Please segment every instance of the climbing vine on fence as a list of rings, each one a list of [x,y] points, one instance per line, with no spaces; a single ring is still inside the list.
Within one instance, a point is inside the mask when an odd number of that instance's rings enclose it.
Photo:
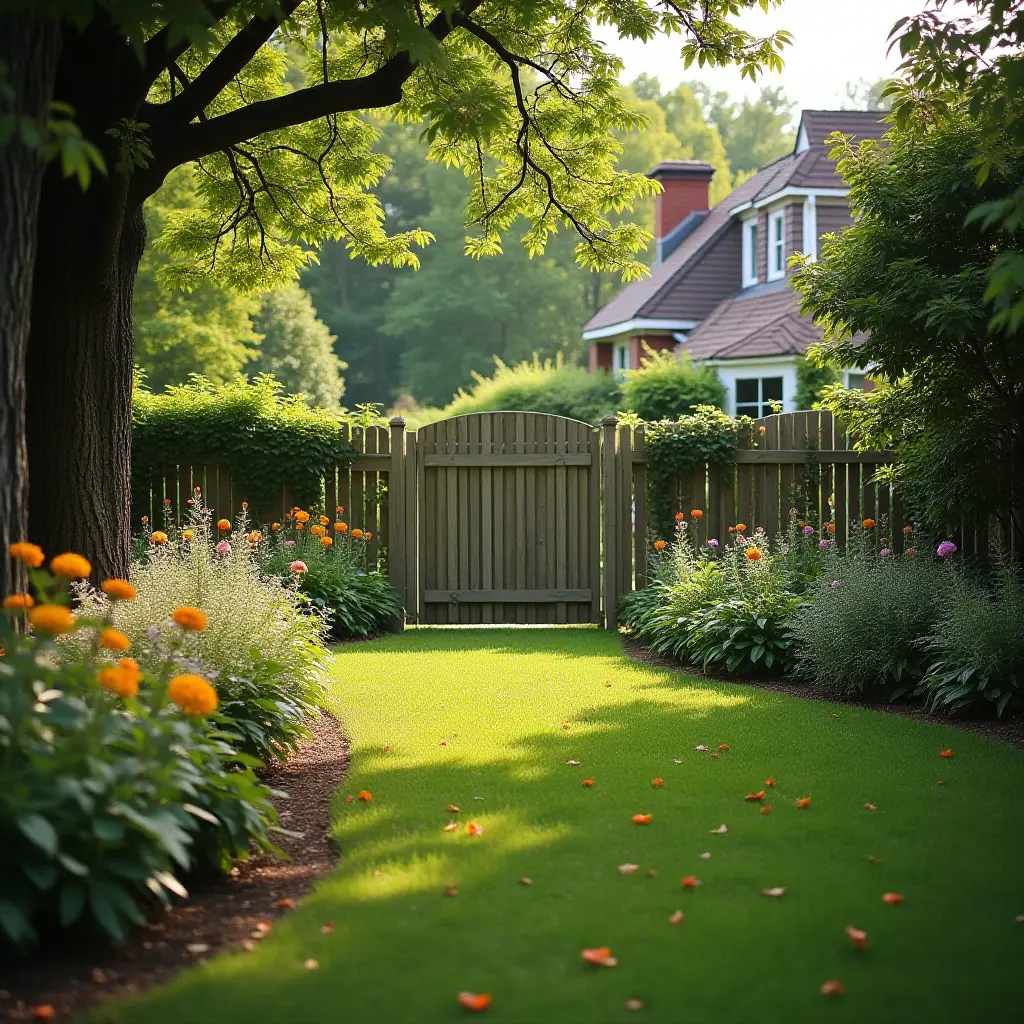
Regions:
[[[750,429],[752,421],[748,418],[733,419],[714,406],[697,406],[694,413],[675,420],[666,420],[648,424],[645,433],[645,449],[647,464],[648,505],[651,524],[655,532],[662,536],[670,536],[674,528],[672,498],[677,478],[707,464],[725,466],[732,465],[739,438]]]
[[[199,377],[158,395],[137,386],[133,406],[132,475],[133,494],[142,495],[169,467],[203,461],[216,462],[226,467],[232,479],[244,485],[249,500],[256,508],[271,503],[284,485],[290,486],[298,504],[309,505],[319,501],[323,477],[330,466],[350,464],[358,456],[343,431],[348,419],[308,405],[303,399],[283,396],[283,386],[271,376],[261,376],[250,384],[244,377],[220,386]]]

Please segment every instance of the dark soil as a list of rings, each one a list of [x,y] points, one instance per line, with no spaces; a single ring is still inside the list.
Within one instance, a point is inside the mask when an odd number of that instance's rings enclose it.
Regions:
[[[272,766],[264,774],[265,782],[289,795],[276,801],[283,827],[301,833],[303,838],[279,837],[279,845],[288,858],[260,857],[238,865],[229,876],[192,888],[191,898],[120,943],[104,945],[93,940],[41,947],[28,961],[0,962],[0,1021],[33,1021],[35,1006],[53,1005],[59,1021],[114,995],[135,992],[168,980],[186,966],[234,946],[250,943],[259,922],[272,921],[288,911],[277,901],[298,898],[334,866],[336,855],[329,833],[331,797],[348,767],[348,745],[335,720],[326,715],[310,725],[312,735],[286,763]]]
[[[697,668],[660,655],[627,636],[622,636],[623,648],[630,658],[722,682],[739,683],[797,697],[866,708],[880,712],[899,715],[919,721],[933,723],[940,722],[965,731],[987,736],[1024,750],[1024,715],[1001,718],[962,715],[948,718],[931,714],[922,706],[911,703],[870,701],[866,700],[848,701],[822,691],[810,684],[785,678],[731,677],[706,673]]]

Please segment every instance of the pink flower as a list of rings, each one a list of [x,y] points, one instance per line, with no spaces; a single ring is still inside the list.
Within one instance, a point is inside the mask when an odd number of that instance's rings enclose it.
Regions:
[[[914,547],[908,547],[904,553],[909,557],[914,557],[918,550]]]
[[[953,542],[947,540],[940,543],[937,548],[936,553],[940,558],[945,558],[957,552],[958,548]]]
[[[216,545],[216,549],[219,553],[226,554],[230,553],[232,550],[230,543],[226,541],[222,541]]]
[[[293,540],[287,540],[283,542],[283,547],[291,548],[295,546],[296,542]]]
[[[879,551],[879,557],[890,557],[892,553],[890,549],[884,548]]]
[[[296,560],[291,563],[289,568],[292,572],[299,573],[304,573],[308,572],[308,568],[304,562],[300,560]]]
[[[708,539],[707,546],[710,548],[717,548],[720,546],[718,540],[714,538]]]
[[[832,588],[837,589],[841,587],[841,580],[833,580],[830,584]]]
[[[822,539],[819,543],[819,549],[823,551],[829,549],[830,545],[829,541]]]
[[[803,526],[803,534],[806,536],[811,536],[814,532],[814,528],[810,525]]]

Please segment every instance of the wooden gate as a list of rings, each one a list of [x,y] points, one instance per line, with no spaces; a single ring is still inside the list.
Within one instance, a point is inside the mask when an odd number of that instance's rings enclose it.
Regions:
[[[597,430],[582,422],[553,415],[516,412],[463,415],[420,428],[415,441],[418,576],[416,618],[421,623],[580,623],[600,621],[600,439]]]

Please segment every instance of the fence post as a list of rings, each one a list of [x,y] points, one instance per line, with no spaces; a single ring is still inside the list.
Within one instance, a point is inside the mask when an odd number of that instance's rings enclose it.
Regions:
[[[407,544],[405,507],[406,495],[405,467],[403,460],[405,452],[405,419],[397,414],[390,421],[391,460],[388,483],[389,529],[388,574],[390,583],[397,592],[404,609],[408,607],[408,598],[406,582],[406,548]],[[405,629],[404,611],[394,622],[395,629]]]
[[[618,548],[616,466],[616,417],[610,416],[602,419],[602,474],[603,478],[602,497],[602,508],[604,524],[603,537],[603,579],[604,605],[603,626],[608,629],[615,629],[617,624],[618,580],[617,553]]]

